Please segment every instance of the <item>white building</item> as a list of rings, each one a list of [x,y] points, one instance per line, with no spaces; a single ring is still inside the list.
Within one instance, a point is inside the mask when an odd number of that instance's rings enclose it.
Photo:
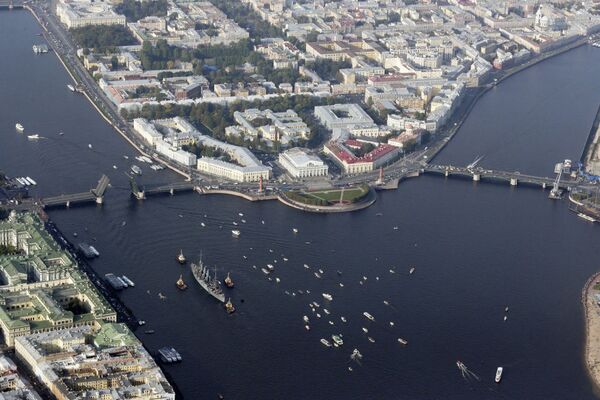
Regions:
[[[350,129],[358,125],[374,124],[374,122],[368,114],[357,104],[334,104],[336,105],[324,106],[319,106],[315,107],[314,112],[315,115],[327,128],[332,130],[338,128]]]
[[[328,166],[318,157],[308,153],[303,148],[293,148],[284,152],[279,155],[279,162],[293,178],[302,178],[323,176],[327,176],[328,172]]]
[[[262,165],[248,166],[242,166],[216,159],[207,157],[202,157],[197,160],[197,169],[202,172],[208,174],[239,182],[258,182],[261,178],[267,181],[270,177],[271,169]]]
[[[115,12],[110,5],[105,3],[80,0],[73,1],[64,0],[56,5],[56,12],[61,22],[65,24],[69,29],[82,27],[92,25],[126,25],[126,17]]]

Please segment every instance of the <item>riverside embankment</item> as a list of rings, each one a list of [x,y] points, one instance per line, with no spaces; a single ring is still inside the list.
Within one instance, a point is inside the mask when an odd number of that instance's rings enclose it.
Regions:
[[[585,343],[584,358],[586,367],[591,379],[597,391],[600,389],[600,298],[600,289],[599,285],[600,271],[588,279],[582,291],[582,303],[584,308],[585,328]]]

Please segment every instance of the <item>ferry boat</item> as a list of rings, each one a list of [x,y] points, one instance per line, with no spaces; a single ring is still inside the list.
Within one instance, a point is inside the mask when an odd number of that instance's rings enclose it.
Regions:
[[[238,230],[233,230],[231,231],[233,236],[235,237],[239,237],[241,234],[242,233]]]
[[[372,321],[375,321],[375,319],[372,315],[367,312],[363,312],[363,315],[367,318]]]
[[[235,308],[231,302],[231,301],[229,298],[226,304],[225,303],[225,308],[228,314],[231,314],[235,312]]]
[[[186,258],[183,253],[181,249],[180,252],[178,256],[177,257],[177,261],[182,265],[186,263]]]
[[[188,287],[183,280],[182,275],[181,273],[180,276],[178,280],[176,282],[176,286],[181,290],[186,290]]]
[[[36,140],[40,138],[41,137],[37,134],[32,134],[34,135],[29,135],[26,137],[30,140]]]
[[[229,288],[233,288],[234,287],[234,283],[230,276],[230,274],[228,271],[226,278],[224,280],[225,285]]]
[[[216,277],[216,270],[215,272],[215,276],[211,277],[209,269],[204,265],[200,257],[198,264],[191,263],[191,269],[195,279],[205,291],[207,291],[209,294],[222,303],[225,303],[225,299],[224,294],[220,286]]]
[[[67,86],[70,91],[74,92],[76,91],[75,87],[70,84],[67,85]]]
[[[131,287],[135,287],[135,283],[126,276],[124,274],[121,278],[127,285]]]
[[[24,126],[20,123],[16,123],[15,125],[15,129],[20,133],[24,132]]]
[[[137,175],[142,175],[142,170],[136,165],[132,165],[131,168],[131,172]]]
[[[496,383],[500,383],[502,376],[503,371],[503,367],[498,367],[496,373],[495,377],[495,381]]]
[[[592,222],[597,222],[595,221],[597,220],[592,217],[583,213],[578,213],[577,216],[587,221]]]

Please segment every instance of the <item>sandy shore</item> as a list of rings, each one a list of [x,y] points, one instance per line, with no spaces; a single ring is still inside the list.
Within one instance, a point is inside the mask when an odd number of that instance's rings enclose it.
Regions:
[[[594,275],[587,281],[582,293],[582,300],[584,307],[584,315],[586,327],[585,334],[586,338],[585,349],[585,362],[587,370],[596,388],[600,388],[600,307],[595,295],[600,294],[600,290],[593,289],[600,280],[600,272]]]

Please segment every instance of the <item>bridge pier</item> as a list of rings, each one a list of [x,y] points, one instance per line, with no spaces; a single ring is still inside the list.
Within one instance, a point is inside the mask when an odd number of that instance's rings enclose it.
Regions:
[[[513,186],[517,186],[518,182],[517,178],[511,178],[510,181],[510,185]]]
[[[146,198],[145,193],[144,191],[139,191],[135,193],[134,192],[134,196],[139,200],[144,200]]]
[[[473,181],[478,182],[480,181],[481,177],[482,176],[478,173],[474,173],[472,176]]]
[[[66,203],[66,207],[69,208],[70,206],[70,201],[67,201]]]
[[[449,170],[447,169],[445,169],[444,174],[445,177],[448,177],[449,175]]]
[[[96,200],[95,200],[97,204],[103,204],[103,196],[96,197]]]
[[[545,181],[542,185],[542,188],[545,189],[546,189],[546,185]]]

